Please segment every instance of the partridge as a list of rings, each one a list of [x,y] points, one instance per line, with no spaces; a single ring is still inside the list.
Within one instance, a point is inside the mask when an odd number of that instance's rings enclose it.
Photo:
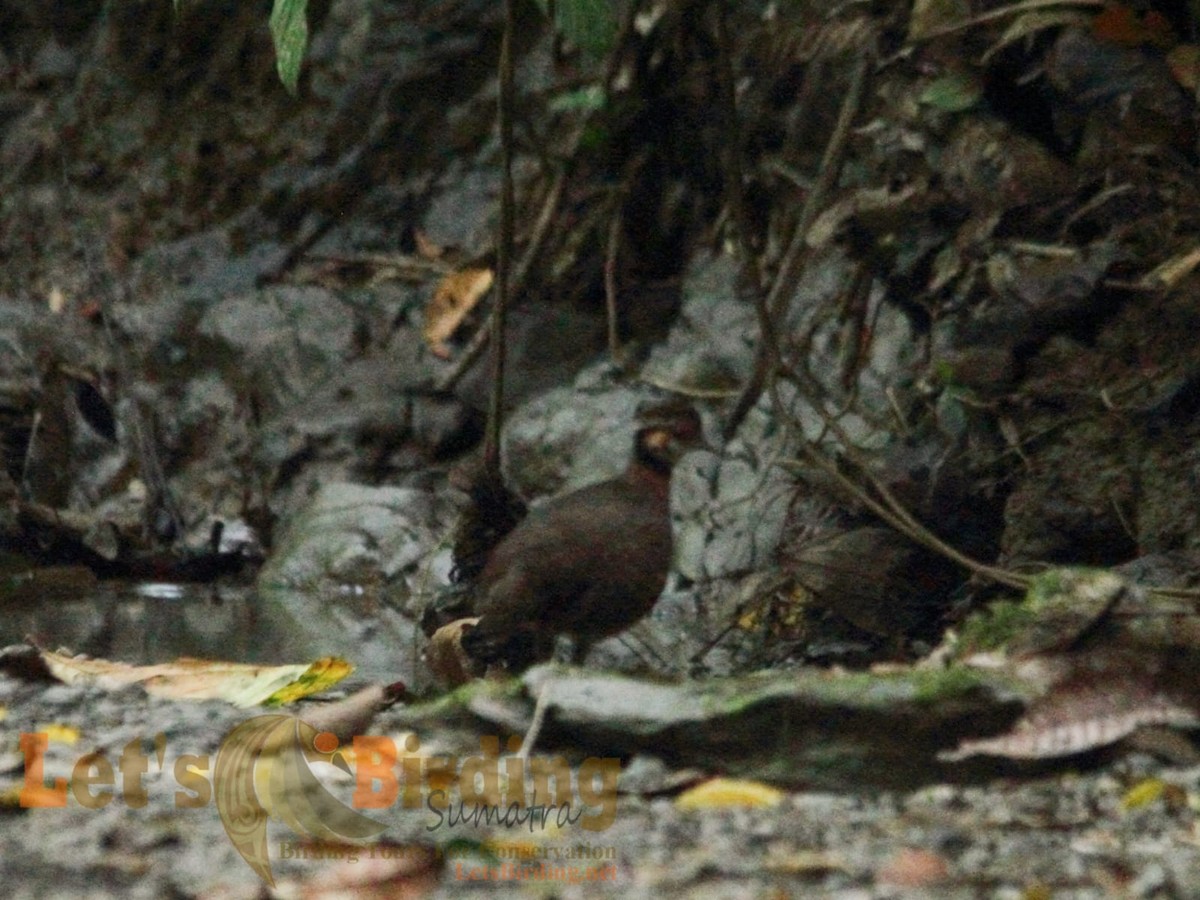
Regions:
[[[513,670],[553,655],[555,637],[566,634],[574,638],[576,656],[581,658],[593,641],[623,631],[650,611],[664,587],[672,559],[672,535],[669,505],[669,489],[673,463],[689,449],[703,445],[700,417],[690,405],[667,403],[638,409],[639,424],[629,465],[619,476],[572,492],[535,508],[493,548],[476,581],[474,612],[480,621],[462,636],[462,645],[473,658],[488,663],[503,661]]]
[[[808,539],[788,542],[780,549],[784,568],[808,592],[814,604],[838,615],[863,631],[880,637],[895,638],[936,635],[949,592],[958,581],[956,569],[941,558],[908,540],[897,532],[881,526],[862,526],[840,531],[836,530]]]

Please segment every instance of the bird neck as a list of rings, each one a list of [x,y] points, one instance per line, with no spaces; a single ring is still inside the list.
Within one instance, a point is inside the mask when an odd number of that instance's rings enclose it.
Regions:
[[[660,498],[665,498],[669,496],[672,467],[670,462],[644,445],[639,441],[635,446],[634,455],[627,468],[624,476],[635,488]]]

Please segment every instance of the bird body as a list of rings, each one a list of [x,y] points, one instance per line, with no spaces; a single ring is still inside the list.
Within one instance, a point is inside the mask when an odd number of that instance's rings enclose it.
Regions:
[[[472,656],[488,662],[504,658],[511,666],[550,656],[556,635],[573,636],[580,654],[595,640],[621,632],[648,613],[664,588],[672,558],[672,537],[669,500],[671,465],[679,451],[700,438],[699,416],[688,406],[686,414],[654,420],[638,431],[633,458],[620,476],[568,493],[533,509],[491,552],[477,580],[474,610],[480,622],[463,637],[463,645]]]
[[[834,613],[867,633],[889,638],[918,636],[936,630],[949,591],[956,581],[954,567],[892,529],[874,525],[844,529],[785,544],[782,551],[784,569],[807,591],[816,605]]]

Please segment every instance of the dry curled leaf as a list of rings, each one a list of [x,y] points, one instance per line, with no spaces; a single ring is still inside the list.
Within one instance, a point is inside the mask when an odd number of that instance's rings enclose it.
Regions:
[[[457,329],[464,319],[479,302],[491,287],[494,277],[491,269],[469,268],[454,272],[444,277],[437,287],[425,310],[423,336],[433,353],[440,358],[446,358],[451,354],[445,342]]]
[[[1037,693],[1023,716],[1007,733],[962,741],[956,750],[939,754],[942,761],[958,761],[977,754],[1016,759],[1045,759],[1077,754],[1112,744],[1147,728],[1200,728],[1200,707],[1190,673],[1194,670],[1196,646],[1186,630],[1176,627],[1171,603],[1150,599],[1139,586],[1109,570],[1058,569],[1037,576],[1022,604],[996,605],[986,618],[969,620],[963,631],[975,633],[966,643],[1003,648],[1004,654],[978,654],[966,659],[968,665],[990,665],[994,663]]]
[[[1077,678],[1066,684],[1056,685],[1048,695],[1033,704],[1027,714],[1007,733],[991,738],[961,741],[957,749],[938,754],[943,761],[954,762],[976,755],[986,755],[1014,759],[1046,759],[1076,754],[1109,745],[1146,726],[1198,727],[1200,720],[1190,706],[1163,695],[1152,687],[1132,681],[1122,683],[1085,681]]]
[[[441,627],[433,634],[426,652],[426,661],[430,669],[438,680],[448,686],[454,687],[472,680],[482,674],[478,663],[467,654],[461,643],[464,630],[479,622],[478,617],[457,620]]]

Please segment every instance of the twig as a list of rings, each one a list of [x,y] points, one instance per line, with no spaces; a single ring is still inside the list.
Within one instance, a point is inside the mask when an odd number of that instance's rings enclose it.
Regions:
[[[803,253],[808,233],[840,175],[851,126],[862,102],[868,74],[875,55],[873,45],[859,52],[839,114],[838,119],[823,156],[817,180],[807,199],[770,292],[764,301],[765,311],[760,309],[760,319],[769,320],[769,330],[761,335],[754,370],[725,426],[725,437],[732,437],[777,370],[780,357],[778,344],[774,341],[774,325],[782,320],[803,268]]]
[[[802,446],[802,453],[835,481],[841,488],[891,527],[913,540],[942,555],[973,573],[1013,588],[1027,589],[1032,580],[1026,576],[984,564],[967,556],[935,536],[904,510],[902,515],[893,508],[894,499],[889,492],[887,496],[891,501],[886,504],[880,503],[865,490],[840,471],[835,464],[816,448],[806,442]],[[870,473],[862,472],[876,490],[887,490]],[[780,464],[786,467],[799,468],[796,462],[783,460]]]
[[[737,247],[745,273],[749,278],[761,331],[770,347],[777,347],[772,322],[762,301],[763,279],[760,262],[751,245],[752,218],[745,199],[743,158],[740,129],[736,103],[735,76],[730,48],[731,42],[728,32],[728,0],[718,0],[716,7],[716,20],[721,117],[725,144],[725,180],[726,200],[737,230]]]
[[[977,575],[1012,588],[1027,590],[1034,579],[1009,570],[988,565],[972,559],[937,537],[914,518],[890,491],[874,476],[865,469],[850,445],[843,444],[843,448],[872,486],[884,499],[887,505],[880,504],[861,487],[838,470],[835,464],[811,444],[805,443],[802,448],[806,456],[856,499],[899,532]],[[1173,599],[1200,599],[1200,589],[1168,587],[1146,587],[1146,592],[1152,596]],[[781,461],[781,465],[788,466],[790,461]],[[834,426],[835,432],[840,432],[840,427]]]
[[[523,288],[533,262],[543,245],[559,203],[565,183],[565,170],[559,169],[544,201],[530,241],[511,279],[510,292],[512,296],[518,295]],[[494,309],[456,360],[454,366],[435,382],[435,390],[442,392],[451,390],[472,367],[488,344],[493,321]]]
[[[845,454],[882,500],[878,500],[863,487],[846,476],[817,446],[800,435],[801,452],[848,494],[897,531],[977,575],[1013,588],[1026,589],[1032,581],[1029,577],[974,560],[939,538],[914,517],[882,481],[871,473],[869,465],[836,419],[825,410],[819,397],[819,387],[799,372],[788,370],[799,388],[807,388],[812,395],[808,403],[822,421],[825,432],[833,434]],[[793,469],[803,469],[796,461],[781,460],[780,464]],[[770,393],[778,407],[782,402],[775,389]]]
[[[606,304],[607,332],[609,353],[614,363],[619,363],[619,338],[617,324],[617,295],[616,268],[619,251],[623,218],[620,204],[618,204],[610,223],[604,267],[604,280]]]
[[[529,270],[544,244],[564,189],[566,177],[565,166],[560,165],[544,201],[536,224],[525,252],[511,279],[510,296],[519,296],[527,280]],[[494,309],[482,327],[476,333],[456,361],[454,366],[435,382],[435,391],[450,391],[473,366],[488,344],[494,313]],[[642,5],[642,0],[634,0],[629,6],[616,42],[616,48],[610,57],[603,82],[606,94],[610,94],[620,70],[621,50],[635,33],[636,17]],[[567,149],[563,158],[569,160],[575,156],[590,123],[586,121],[578,126],[567,143]]]
[[[133,443],[132,452],[138,462],[139,472],[147,488],[144,510],[147,531],[155,541],[170,544],[183,535],[184,518],[167,481],[158,451],[156,436],[141,401],[131,394],[133,403],[113,405],[114,412],[120,417]],[[132,368],[124,348],[117,336],[114,324],[116,309],[121,300],[110,269],[99,261],[91,243],[76,231],[75,240],[91,276],[99,280],[100,286],[97,297],[100,306],[103,335],[123,390],[130,392],[132,384]],[[74,188],[68,176],[65,153],[61,159],[63,188],[72,204],[78,205]],[[156,521],[159,510],[166,516],[166,523]]]
[[[817,180],[808,196],[782,264],[767,300],[769,313],[775,321],[785,312],[796,282],[802,270],[803,250],[812,224],[825,206],[827,198],[840,176],[851,127],[861,105],[871,64],[875,56],[873,48],[864,48],[858,55],[838,117],[821,161]]]
[[[910,44],[922,43],[938,38],[950,35],[1001,19],[1028,12],[1057,7],[1073,7],[1100,8],[1108,5],[1108,0],[1024,0],[1014,4],[980,14],[971,18],[952,23],[929,31],[909,40]]]
[[[882,500],[877,500],[865,488],[848,477],[814,443],[801,438],[801,452],[848,494],[897,531],[980,577],[1020,590],[1027,590],[1033,579],[1020,573],[979,562],[940,539],[921,523],[870,470],[869,465],[833,416],[826,412],[818,400],[809,399],[809,405],[822,420],[826,432],[835,436],[845,454]],[[1145,588],[1148,595],[1162,598],[1200,600],[1200,589],[1167,586]],[[815,396],[820,388],[799,372],[789,369],[787,373],[800,387],[806,387]],[[770,392],[780,421],[786,421],[786,413],[776,390]],[[803,473],[803,468],[796,460],[777,460],[779,465]]]
[[[512,109],[513,103],[513,43],[515,36],[515,0],[504,0],[505,22],[500,54],[499,73],[498,117],[501,151],[501,177],[500,227],[497,251],[496,296],[491,318],[492,366],[492,381],[483,455],[485,477],[502,484],[500,470],[500,441],[503,419],[504,377],[506,350],[504,339],[507,309],[510,298],[510,269],[514,238],[513,139]]]
[[[432,277],[449,274],[454,268],[442,260],[426,259],[410,254],[336,253],[314,253],[308,252],[303,254],[304,259],[315,262],[324,262],[342,265],[358,265],[395,270],[397,277],[417,282],[422,282]]]
[[[638,374],[637,380],[644,383],[669,393],[701,400],[722,400],[738,396],[739,390],[732,388],[706,388],[691,386],[678,382],[674,382],[643,371]]]

